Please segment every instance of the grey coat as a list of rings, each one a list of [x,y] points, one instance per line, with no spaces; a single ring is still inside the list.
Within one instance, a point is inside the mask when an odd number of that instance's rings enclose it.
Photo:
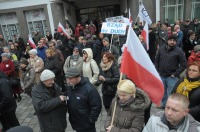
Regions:
[[[61,101],[60,97],[59,96],[61,95],[61,91],[59,86],[55,84],[54,85],[52,88],[51,86],[52,92],[49,91],[45,85],[41,82],[39,84],[34,87],[31,93],[32,95],[32,99],[33,105],[37,115],[40,126],[41,132],[60,132],[65,131],[67,125],[66,116],[67,109],[66,107],[66,103]]]
[[[25,70],[22,70],[22,74],[20,78],[20,84],[22,88],[25,92],[26,94],[30,95],[31,93],[32,87],[34,86],[35,78],[35,69],[34,71],[33,67],[29,66],[27,66]]]
[[[74,67],[80,70],[82,74],[83,60],[83,58],[79,56],[78,58],[79,59],[75,61],[73,58],[73,55],[70,56],[69,55],[65,61],[65,63],[63,67],[64,73],[66,74],[67,69],[71,67]]]
[[[168,126],[164,123],[163,122],[163,118],[164,112],[162,111],[163,112],[159,112],[151,116],[148,122],[144,128],[142,132],[200,132],[200,123],[195,120],[194,119],[190,114],[187,115],[182,125],[179,126],[178,130],[169,130]]]

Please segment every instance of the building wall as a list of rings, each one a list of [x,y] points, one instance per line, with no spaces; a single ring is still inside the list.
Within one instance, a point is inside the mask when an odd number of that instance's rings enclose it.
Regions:
[[[66,2],[63,3],[64,7],[65,20],[68,20],[73,27],[74,29],[76,25],[76,16],[75,7]]]
[[[94,7],[100,6],[104,6],[113,5],[120,4],[120,1],[118,0],[101,0],[91,1],[85,2],[84,0],[80,0],[76,3],[77,7],[81,8],[79,9]]]
[[[44,3],[43,5],[32,6],[26,7],[16,8],[8,9],[0,10],[0,14],[5,13],[15,12],[17,16],[18,21],[20,29],[20,33],[21,37],[25,39],[25,41],[28,37],[29,31],[28,32],[28,27],[25,15],[25,11],[30,10],[38,9],[40,8],[44,9],[44,11],[46,19],[47,25],[47,29],[50,29],[49,19],[48,16],[47,7]],[[2,29],[0,33],[2,34]]]
[[[184,20],[188,18],[191,18],[192,4],[191,2],[193,1],[188,0],[184,0],[184,13],[185,15],[183,17]]]
[[[56,29],[58,27],[58,23],[61,22],[61,24],[65,27],[64,23],[65,24],[64,10],[63,3],[52,3],[51,5],[53,18],[54,22],[54,25]]]
[[[127,0],[120,0],[120,14],[127,14],[128,12],[127,4]]]

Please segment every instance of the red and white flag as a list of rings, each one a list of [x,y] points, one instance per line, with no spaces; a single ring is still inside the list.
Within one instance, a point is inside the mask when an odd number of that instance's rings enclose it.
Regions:
[[[162,99],[164,92],[164,87],[159,75],[149,57],[147,53],[143,47],[140,41],[135,33],[131,27],[129,27],[129,29],[127,39],[125,46],[124,52],[122,58],[121,68],[121,72],[126,75],[129,78],[140,88],[146,92],[149,96],[152,102],[153,102],[158,105],[159,105]]]
[[[65,36],[66,36],[69,40],[71,36],[68,34],[60,22],[59,22],[57,31],[60,33],[61,32],[63,32]]]
[[[141,33],[141,37],[142,35],[146,44],[147,50],[149,50],[149,38],[148,27],[148,23],[146,22],[144,27]]]
[[[29,37],[28,42],[33,49],[36,49],[36,46],[30,34]]]

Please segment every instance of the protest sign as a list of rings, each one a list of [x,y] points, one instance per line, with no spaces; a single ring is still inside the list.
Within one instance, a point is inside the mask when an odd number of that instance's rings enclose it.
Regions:
[[[126,23],[122,23],[112,22],[103,22],[101,30],[101,33],[108,34],[116,34],[125,35],[126,31]]]
[[[106,22],[122,22],[123,24],[124,20],[123,16],[117,16],[115,17],[106,18]]]

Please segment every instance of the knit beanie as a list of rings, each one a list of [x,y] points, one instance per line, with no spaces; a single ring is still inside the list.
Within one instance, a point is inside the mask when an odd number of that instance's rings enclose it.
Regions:
[[[29,61],[28,63],[27,59],[23,58],[20,60],[20,64],[22,64],[29,65]]]
[[[29,54],[37,55],[37,50],[35,49],[31,49],[29,52]]]
[[[1,57],[5,57],[10,58],[10,54],[8,53],[3,53],[2,52]]]
[[[45,69],[41,74],[40,79],[41,81],[45,81],[50,79],[55,78],[55,74],[51,71],[47,69]]]
[[[169,36],[168,40],[174,39],[173,40],[177,41],[177,35],[175,34],[171,34],[173,35]]]
[[[79,76],[80,76],[80,71],[76,68],[68,68],[66,73],[65,76],[67,78],[73,78]]]
[[[106,37],[102,40],[105,41],[109,42],[109,39]]]

